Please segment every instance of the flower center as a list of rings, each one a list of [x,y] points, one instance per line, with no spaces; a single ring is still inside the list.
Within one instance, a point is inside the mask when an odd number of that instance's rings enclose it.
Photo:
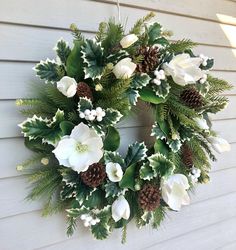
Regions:
[[[76,146],[76,150],[80,153],[82,153],[88,151],[88,145],[80,143],[79,141]]]

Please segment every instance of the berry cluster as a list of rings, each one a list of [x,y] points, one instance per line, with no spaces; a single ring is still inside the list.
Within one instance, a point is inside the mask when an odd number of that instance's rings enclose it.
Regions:
[[[166,77],[165,74],[164,70],[159,70],[161,71],[155,70],[154,73],[155,77],[156,77],[153,81],[154,84],[159,85],[161,84],[161,80],[165,80]]]
[[[104,110],[100,107],[95,108],[97,109],[93,109],[91,110],[87,109],[83,112],[79,112],[81,113],[79,115],[81,119],[85,119],[89,121],[94,121],[96,118],[96,121],[100,122],[104,119],[103,118],[106,114]]]
[[[84,215],[81,215],[80,219],[83,220],[85,228],[86,227],[93,226],[100,222],[100,220],[101,219],[97,218],[94,219],[91,215],[87,214],[82,214]]]

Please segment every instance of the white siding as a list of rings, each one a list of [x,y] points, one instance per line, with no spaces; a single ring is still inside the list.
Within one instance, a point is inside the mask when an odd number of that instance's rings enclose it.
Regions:
[[[151,249],[180,249],[184,250],[201,249],[205,250],[218,249],[236,249],[236,181],[236,89],[225,93],[229,98],[230,102],[227,109],[213,118],[215,129],[232,144],[232,151],[218,156],[219,161],[213,164],[213,170],[211,174],[212,181],[209,185],[198,186],[196,195],[192,195],[192,204],[184,208],[178,213],[170,213],[166,220],[158,231],[153,231],[149,228],[138,230],[132,224],[128,229],[128,242],[125,246],[120,245],[120,230],[115,231],[108,240],[101,242],[93,240],[88,232],[82,227],[70,240],[65,235],[65,219],[63,214],[45,218],[40,217],[41,202],[27,203],[24,199],[27,192],[25,179],[14,169],[16,165],[31,154],[23,145],[23,140],[16,124],[22,120],[15,107],[15,99],[30,96],[28,89],[29,84],[36,81],[32,67],[41,59],[54,56],[52,48],[58,38],[63,37],[68,41],[72,41],[68,28],[71,22],[77,23],[86,36],[91,37],[96,30],[99,22],[117,14],[116,0],[100,0],[96,1],[88,0],[43,0],[39,1],[25,0],[0,0],[0,122],[0,150],[1,154],[0,189],[0,250],[23,250],[42,249],[46,250],[83,249]],[[216,59],[213,74],[226,79],[236,87],[236,2],[229,0],[133,0],[121,0],[121,13],[124,21],[128,16],[127,29],[131,26],[136,19],[143,16],[150,10],[158,12],[157,18],[165,27],[175,32],[173,39],[190,38],[200,44],[197,50]],[[133,118],[119,126],[123,139],[123,151],[128,142],[138,137],[142,139],[149,130],[150,121],[141,122]]]

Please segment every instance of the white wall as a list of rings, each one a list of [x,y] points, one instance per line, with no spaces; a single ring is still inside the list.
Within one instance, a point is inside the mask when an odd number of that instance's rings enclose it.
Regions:
[[[209,185],[200,186],[192,199],[192,204],[178,213],[171,212],[159,231],[152,231],[149,227],[138,231],[132,224],[128,229],[128,244],[120,246],[120,231],[115,231],[107,241],[99,242],[94,240],[86,230],[81,229],[69,240],[65,235],[65,218],[61,214],[46,219],[40,217],[41,202],[28,203],[23,200],[27,192],[24,178],[15,170],[15,166],[31,154],[23,146],[23,139],[16,125],[23,119],[17,112],[14,103],[16,98],[28,97],[27,91],[29,83],[35,82],[34,72],[30,69],[41,59],[53,56],[52,48],[58,38],[63,37],[68,40],[72,40],[68,28],[71,22],[77,23],[87,36],[91,36],[96,30],[99,22],[107,19],[111,16],[117,16],[115,1],[69,0],[0,0],[0,156],[1,169],[0,174],[0,250],[18,250],[45,249],[49,250],[74,249],[163,249],[180,249],[184,250],[201,249],[236,249],[236,156],[236,89],[226,93],[230,101],[228,108],[213,118],[215,127],[232,145],[232,151],[219,157],[219,161],[213,165],[213,170],[211,174],[212,181]],[[236,86],[236,2],[229,0],[132,0],[123,0],[121,8],[123,20],[128,17],[128,28],[138,18],[144,16],[149,10],[158,11],[158,19],[166,28],[176,31],[173,39],[190,38],[200,44],[197,50],[216,59],[213,74],[224,78]],[[148,130],[147,124],[140,128],[128,128],[128,126],[135,127],[136,123],[123,124],[121,132],[124,137],[131,134],[133,139],[141,131]]]

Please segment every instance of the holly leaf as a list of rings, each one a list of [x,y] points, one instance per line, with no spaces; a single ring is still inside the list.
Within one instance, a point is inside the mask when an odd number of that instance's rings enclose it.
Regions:
[[[153,90],[149,88],[144,88],[139,91],[140,97],[140,99],[146,102],[151,102],[149,103],[157,104],[164,103],[165,101],[165,99],[161,97],[157,96]]]
[[[169,140],[168,139],[167,143],[173,152],[175,153],[179,151],[182,145],[182,143],[180,139],[172,140],[173,139]]]
[[[156,122],[155,123],[152,127],[151,136],[155,136],[157,138],[155,139],[160,139],[162,140],[167,138],[167,134],[161,129],[160,125]]]
[[[84,68],[82,56],[81,49],[83,42],[83,41],[78,40],[74,40],[74,46],[72,50],[67,59],[66,64],[66,71],[68,76],[76,79],[76,81],[79,81],[83,79],[84,77],[83,66]]]
[[[129,145],[126,157],[125,156],[125,161],[126,167],[127,167],[145,159],[147,150],[146,145],[145,146],[144,142],[140,143],[136,142],[130,145]]]
[[[197,89],[200,93],[201,95],[205,96],[208,92],[210,88],[210,86],[208,82],[206,81],[207,82],[200,84],[202,83],[197,82],[195,85]]]
[[[67,41],[66,43],[63,39],[60,39],[57,43],[55,47],[55,52],[56,50],[57,55],[60,59],[63,64],[66,64],[67,59],[69,55],[71,52],[70,46],[69,48]]]
[[[133,78],[131,82],[131,88],[136,89],[141,89],[146,86],[147,86],[151,78],[150,78],[148,74],[136,74]]]
[[[53,83],[58,81],[65,75],[65,71],[63,66],[58,64],[53,60],[48,59],[45,61],[40,61],[34,68],[35,72],[36,70],[36,75],[41,79],[46,81],[46,83],[52,82]]]
[[[201,65],[200,68],[203,70],[208,70],[212,68],[214,64],[214,59],[210,58],[207,60],[207,65],[205,66]]]
[[[101,43],[99,43],[95,41],[87,39],[85,44],[82,49],[83,58],[84,62],[86,65],[86,67],[84,67],[85,79],[90,78],[94,79],[99,78],[100,80],[103,71],[104,65],[103,48],[101,47]]]
[[[110,125],[107,129],[107,133],[104,140],[103,144],[104,146],[103,145],[104,150],[111,151],[115,151],[119,148],[120,142],[120,137],[119,133],[117,129],[111,126]]]
[[[104,159],[106,164],[110,162],[117,163],[118,163],[122,166],[124,166],[125,162],[124,164],[124,159],[122,158],[118,152],[105,151],[104,155]]]
[[[140,176],[141,179],[150,181],[152,179],[155,177],[155,173],[152,168],[153,167],[150,167],[149,163],[144,163],[141,167],[139,172]]]
[[[67,121],[63,121],[60,123],[60,127],[62,131],[63,135],[70,135],[72,130],[75,126],[72,122]]]
[[[169,152],[169,148],[163,140],[159,139],[158,138],[155,142],[154,147],[155,153],[159,153],[158,152],[166,156],[168,156]]]
[[[103,120],[99,123],[103,126],[108,126],[117,124],[120,120],[122,116],[122,115],[119,111],[114,109],[109,108],[107,109],[106,109],[105,113],[105,117],[103,117]]]
[[[136,105],[137,102],[139,97],[140,97],[139,92],[140,91],[136,90],[130,88],[127,92],[128,98],[129,98],[129,102],[133,105]]]
[[[61,170],[60,168],[60,173],[62,177],[62,181],[67,185],[70,186],[74,186],[78,184],[80,179],[78,172],[73,170],[69,168],[62,168]]]
[[[148,158],[149,164],[150,162],[150,167],[152,168],[154,172],[154,176],[156,177],[157,175],[164,176],[172,174],[175,168],[174,164],[163,155],[159,153],[155,153],[157,154],[154,154]]]
[[[79,208],[74,208],[66,209],[67,214],[69,217],[73,217],[76,218],[84,214],[85,214],[89,213],[89,209],[83,206]]]
[[[87,109],[91,110],[93,107],[91,100],[86,97],[80,97],[80,99],[78,103],[78,110],[79,112],[83,112]]]
[[[157,22],[149,26],[148,31],[147,29],[149,39],[148,42],[149,45],[153,45],[155,44],[157,39],[161,36],[161,30],[162,26],[158,23]]]
[[[119,195],[120,193],[121,195],[122,190],[117,183],[113,182],[107,182],[109,183],[105,184],[105,187],[106,197],[113,197],[113,198]]]
[[[170,91],[170,86],[168,82],[166,81],[164,81],[162,80],[160,85],[153,85],[152,87],[157,96],[161,97],[162,98],[166,98],[168,95]]]
[[[135,163],[131,165],[126,169],[126,170],[121,181],[119,182],[119,186],[124,189],[127,188],[131,189],[131,190],[135,191],[135,181],[136,169],[136,165]]]
[[[31,118],[29,118],[25,121],[23,123],[19,124],[19,126],[22,130],[22,134],[23,133],[25,137],[29,137],[30,141],[32,139],[38,139],[38,138],[42,139],[42,142],[46,142],[54,144],[55,143],[60,139],[62,135],[63,135],[59,125],[64,119],[64,112],[58,109],[54,117],[50,120],[46,118],[44,119],[35,115]]]

